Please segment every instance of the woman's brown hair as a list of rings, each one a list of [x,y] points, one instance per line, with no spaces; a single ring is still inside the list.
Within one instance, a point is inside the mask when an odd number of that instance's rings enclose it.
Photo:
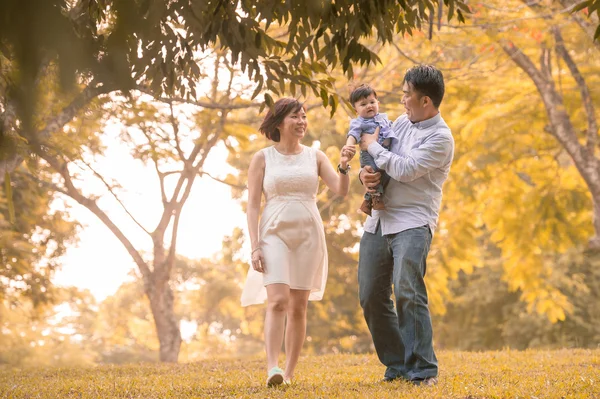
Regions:
[[[282,98],[275,102],[272,108],[267,113],[259,129],[259,131],[269,139],[275,142],[280,142],[280,133],[278,127],[283,121],[287,115],[293,112],[297,112],[304,108],[304,104],[293,98]]]

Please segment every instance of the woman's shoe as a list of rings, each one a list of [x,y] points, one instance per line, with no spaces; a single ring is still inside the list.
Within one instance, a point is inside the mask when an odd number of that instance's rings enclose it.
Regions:
[[[280,368],[276,366],[272,368],[271,368],[268,373],[268,377],[266,383],[267,387],[271,387],[280,385],[284,382],[284,378],[283,375],[284,371]]]

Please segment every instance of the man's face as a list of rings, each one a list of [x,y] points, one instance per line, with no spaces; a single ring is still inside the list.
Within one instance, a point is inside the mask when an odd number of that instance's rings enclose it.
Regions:
[[[414,123],[424,120],[425,109],[423,104],[422,97],[409,83],[405,82],[403,86],[403,93],[402,103],[405,107],[406,113],[410,121]]]
[[[379,103],[377,99],[374,94],[370,95],[360,99],[354,103],[354,107],[357,111],[358,115],[364,118],[373,118],[378,114],[379,110]]]

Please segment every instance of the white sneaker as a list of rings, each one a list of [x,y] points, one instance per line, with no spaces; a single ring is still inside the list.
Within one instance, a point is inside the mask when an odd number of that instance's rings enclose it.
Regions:
[[[280,385],[284,382],[283,371],[282,369],[276,366],[272,368],[271,368],[268,373],[268,377],[266,383],[267,387],[271,387]]]

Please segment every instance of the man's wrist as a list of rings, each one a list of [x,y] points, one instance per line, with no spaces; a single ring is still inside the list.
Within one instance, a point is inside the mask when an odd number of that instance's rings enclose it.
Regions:
[[[377,142],[375,141],[368,145],[366,150],[373,158],[377,158],[378,155],[386,149]]]

